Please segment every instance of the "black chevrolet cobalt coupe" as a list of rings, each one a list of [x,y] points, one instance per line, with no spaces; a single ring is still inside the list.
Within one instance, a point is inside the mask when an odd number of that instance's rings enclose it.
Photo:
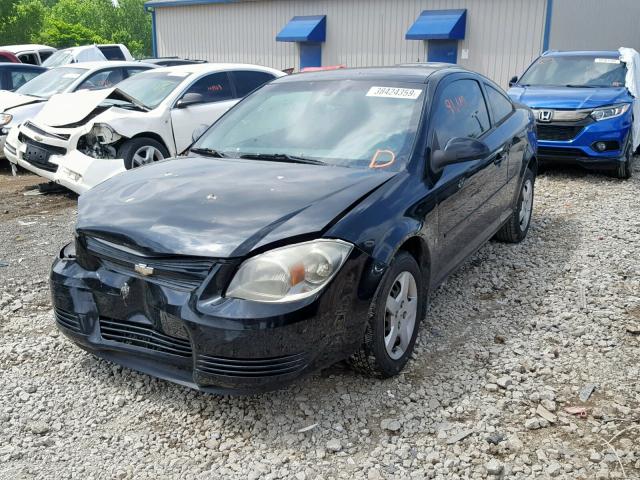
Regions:
[[[308,73],[280,78],[254,92],[229,111],[195,142],[188,156],[144,166],[109,179],[80,197],[75,241],[62,249],[52,268],[51,281],[56,320],[62,331],[82,348],[116,363],[205,392],[248,393],[273,389],[314,370],[347,358],[356,367],[382,378],[400,373],[411,355],[430,292],[490,238],[519,243],[528,233],[537,165],[534,121],[528,108],[514,105],[499,87],[486,78],[454,66],[435,64]]]

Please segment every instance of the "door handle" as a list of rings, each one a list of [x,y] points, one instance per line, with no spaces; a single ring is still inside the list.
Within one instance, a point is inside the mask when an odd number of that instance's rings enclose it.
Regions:
[[[508,155],[509,151],[508,147],[502,146],[496,153],[494,157],[493,163],[497,165],[500,165],[506,156]]]

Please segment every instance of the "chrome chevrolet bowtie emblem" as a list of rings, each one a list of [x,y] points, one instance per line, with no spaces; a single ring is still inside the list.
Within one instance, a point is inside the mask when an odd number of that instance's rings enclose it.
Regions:
[[[154,272],[154,268],[150,267],[145,264],[135,264],[134,268],[136,272],[144,276],[149,276],[153,274]]]
[[[123,300],[126,300],[130,292],[130,288],[128,284],[126,282],[120,289],[120,293]]]
[[[553,116],[553,111],[551,110],[540,110],[538,113],[538,120],[542,122],[549,122],[552,120]]]

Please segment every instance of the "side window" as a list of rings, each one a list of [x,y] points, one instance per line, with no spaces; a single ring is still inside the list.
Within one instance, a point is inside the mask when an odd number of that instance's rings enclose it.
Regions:
[[[98,46],[100,50],[106,58],[108,60],[125,60],[125,56],[119,46]]]
[[[436,148],[444,148],[450,139],[456,137],[465,137],[478,138],[490,128],[490,124],[487,107],[480,86],[477,81],[469,79],[461,79],[449,84],[438,94],[436,102],[433,106],[435,113],[432,118],[432,123],[435,127],[435,136]]]
[[[208,103],[228,100],[233,98],[231,87],[228,75],[226,72],[220,72],[218,73],[210,74],[196,81],[185,93],[194,93],[202,95],[204,103]]]
[[[41,61],[42,62],[43,62],[51,56],[54,52],[49,50],[44,50],[46,51],[40,51],[39,54]]]
[[[30,64],[37,65],[39,64],[38,59],[35,53],[25,53],[17,55],[21,62],[24,63]]]
[[[126,69],[127,73],[127,78],[135,75],[142,72],[149,70],[148,68],[129,67],[129,68]]]
[[[23,69],[20,70],[11,72],[11,81],[12,89],[17,89],[25,83],[39,75],[42,72],[38,71]]]
[[[115,69],[105,70],[92,74],[85,80],[84,80],[76,90],[97,90],[111,87],[123,80],[123,71],[120,67]]]
[[[512,113],[514,109],[513,105],[509,99],[507,98],[500,92],[492,86],[485,84],[488,100],[494,116],[494,123],[498,123]]]
[[[274,79],[273,75],[265,72],[253,71],[235,71],[231,73],[235,84],[237,96],[239,97],[243,97],[264,84]]]

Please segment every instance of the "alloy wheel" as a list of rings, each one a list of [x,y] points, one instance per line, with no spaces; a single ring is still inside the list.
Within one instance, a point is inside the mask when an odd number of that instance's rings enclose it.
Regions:
[[[418,294],[416,281],[414,277],[411,273],[404,271],[397,276],[393,283],[386,301],[385,316],[385,335],[384,340],[387,353],[391,359],[396,360],[400,358],[404,355],[408,348],[412,338],[416,324],[418,302],[417,297]]]
[[[132,167],[136,167],[140,166],[156,161],[163,160],[164,157],[161,151],[155,147],[147,145],[148,146],[143,146],[136,150],[132,158]]]
[[[527,179],[523,185],[522,190],[522,200],[519,213],[519,223],[521,231],[524,231],[527,227],[529,223],[531,215],[533,202],[533,184],[531,180]]]

